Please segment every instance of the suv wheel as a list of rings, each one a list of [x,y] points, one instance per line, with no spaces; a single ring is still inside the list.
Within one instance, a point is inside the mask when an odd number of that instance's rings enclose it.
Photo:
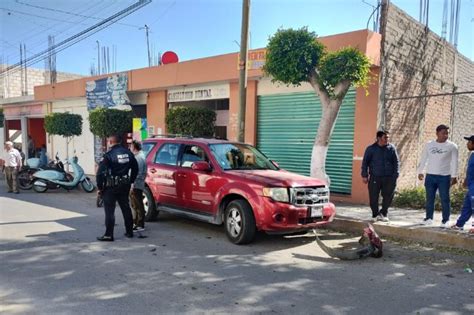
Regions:
[[[254,217],[253,212],[249,204],[244,200],[234,200],[227,205],[225,212],[225,227],[227,236],[232,243],[237,244],[246,244],[252,242],[255,236],[256,230],[255,221]]]
[[[152,194],[148,187],[146,187],[143,192],[143,203],[145,211],[145,221],[150,222],[150,221],[154,221],[156,220],[159,213],[159,212],[156,207],[156,203],[155,202]]]

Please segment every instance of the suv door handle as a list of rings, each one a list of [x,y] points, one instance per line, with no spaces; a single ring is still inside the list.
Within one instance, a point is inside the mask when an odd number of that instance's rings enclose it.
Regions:
[[[151,170],[150,168],[150,172],[154,174],[155,173],[157,172],[156,169],[152,168]]]

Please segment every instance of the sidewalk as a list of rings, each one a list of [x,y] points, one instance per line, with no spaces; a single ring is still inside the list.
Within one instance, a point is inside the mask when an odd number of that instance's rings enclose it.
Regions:
[[[434,219],[434,224],[431,226],[425,226],[421,224],[425,214],[425,210],[418,210],[394,208],[390,208],[388,215],[390,219],[390,223],[380,222],[372,223],[380,236],[433,244],[433,245],[451,247],[472,251],[474,252],[474,236],[467,233],[471,226],[471,220],[466,223],[464,231],[458,231],[440,228],[441,220],[441,212],[435,212]],[[369,206],[359,205],[338,204],[336,219],[327,227],[331,229],[360,233],[372,216]],[[459,214],[452,214],[451,217],[450,225],[454,224]]]

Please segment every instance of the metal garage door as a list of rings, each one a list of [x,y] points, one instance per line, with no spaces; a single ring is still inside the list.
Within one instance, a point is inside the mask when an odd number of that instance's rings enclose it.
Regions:
[[[257,147],[271,159],[279,163],[282,168],[294,172],[305,175],[309,175],[312,148],[319,122],[321,118],[321,107],[319,99],[313,92],[281,94],[258,97]],[[351,89],[347,94],[341,107],[330,142],[326,164],[326,170],[331,179],[331,192],[351,194],[354,127],[355,95],[355,90]]]

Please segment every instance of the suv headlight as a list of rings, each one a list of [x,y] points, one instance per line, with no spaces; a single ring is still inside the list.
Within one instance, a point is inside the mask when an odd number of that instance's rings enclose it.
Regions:
[[[272,198],[274,201],[283,202],[289,202],[289,198],[288,189],[286,188],[263,188],[263,196]]]

